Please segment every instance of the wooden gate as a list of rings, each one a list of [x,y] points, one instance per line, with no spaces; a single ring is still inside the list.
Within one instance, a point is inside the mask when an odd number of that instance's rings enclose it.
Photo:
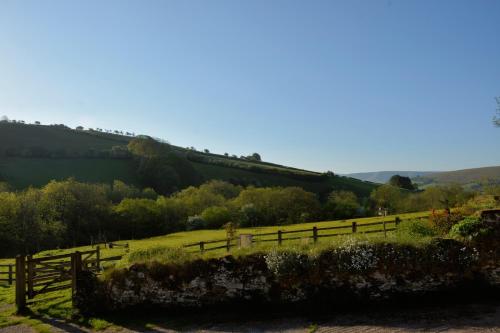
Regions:
[[[99,272],[101,259],[99,246],[95,250],[45,257],[34,258],[31,256],[18,256],[16,259],[16,302],[18,309],[24,309],[26,306],[26,301],[34,298],[38,295],[60,290],[70,289],[76,290],[76,276],[79,271],[84,270]]]

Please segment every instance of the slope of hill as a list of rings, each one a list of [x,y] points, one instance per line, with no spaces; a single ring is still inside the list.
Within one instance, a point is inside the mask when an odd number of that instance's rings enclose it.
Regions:
[[[0,122],[0,178],[6,181],[14,187],[20,189],[30,186],[41,186],[53,179],[60,180],[72,177],[81,181],[110,183],[116,179],[141,186],[133,160],[127,153],[126,146],[133,137],[85,130],[86,131],[74,130],[60,125],[50,126]],[[294,168],[272,163],[250,160],[222,155],[200,152],[175,146],[171,146],[176,155],[182,158],[187,169],[176,165],[176,158],[168,162],[175,169],[183,168],[185,172],[196,173],[196,177],[186,177],[202,181],[220,179],[243,185],[270,186],[297,186],[319,194],[325,194],[334,189],[350,190],[361,196],[367,196],[377,185],[347,177],[334,176],[316,172]],[[183,182],[183,186],[196,184]]]
[[[387,183],[393,175],[398,175],[412,178],[431,174],[434,172],[420,171],[380,171],[374,172],[354,173],[344,175],[361,180],[373,182],[378,183]]]
[[[500,166],[494,166],[488,167],[475,168],[452,171],[434,173],[420,177],[416,177],[415,181],[426,185],[433,184],[437,184],[456,183],[469,186],[470,187],[478,187],[481,183],[500,184]]]

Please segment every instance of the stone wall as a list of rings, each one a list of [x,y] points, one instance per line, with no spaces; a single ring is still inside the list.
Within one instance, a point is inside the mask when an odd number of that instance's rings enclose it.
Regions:
[[[87,309],[108,311],[139,307],[194,308],[236,304],[264,305],[269,304],[297,304],[303,302],[312,302],[319,304],[341,305],[347,302],[360,302],[397,299],[402,296],[417,296],[442,291],[456,291],[460,293],[467,289],[492,288],[496,290],[500,287],[500,250],[497,234],[479,242],[465,243],[448,239],[438,239],[424,248],[389,243],[375,244],[352,242],[339,248],[327,249],[313,257],[300,253],[279,251],[236,258],[229,256],[220,259],[198,260],[180,265],[162,264],[154,262],[134,265],[128,268],[112,271],[104,280],[98,280],[90,274],[84,274],[80,281],[75,304],[83,311]]]

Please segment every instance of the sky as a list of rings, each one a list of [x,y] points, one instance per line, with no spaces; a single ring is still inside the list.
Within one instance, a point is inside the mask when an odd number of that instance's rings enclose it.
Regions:
[[[491,124],[496,109],[495,96],[500,96],[500,1],[489,0],[453,1],[348,0],[342,1],[246,0],[112,1],[0,0],[0,114],[12,119],[128,131],[160,137],[176,145],[238,155],[260,153],[264,160],[318,171],[332,170],[337,173],[389,170],[453,170],[472,167],[500,165],[500,129]]]

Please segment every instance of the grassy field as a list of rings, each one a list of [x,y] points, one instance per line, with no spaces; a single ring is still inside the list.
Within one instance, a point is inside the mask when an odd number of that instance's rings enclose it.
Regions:
[[[50,327],[46,324],[55,318],[64,321],[74,321],[78,324],[97,330],[112,326],[115,319],[122,322],[125,318],[74,318],[71,306],[70,290],[59,291],[36,297],[33,303],[29,304],[29,313],[23,316],[14,316],[14,288],[0,283],[0,328],[20,323],[26,324],[41,332],[47,332]],[[129,242],[131,254],[137,251],[165,247],[178,248],[186,244],[225,238],[227,233],[223,230],[202,230],[198,231],[182,232],[147,239],[119,241],[119,243]],[[310,229],[314,226],[321,228],[334,226],[351,225],[354,220],[358,223],[358,232],[380,229],[381,226],[362,226],[373,222],[384,221],[394,221],[397,215],[384,217],[375,217],[336,221],[325,221],[299,224],[287,226],[276,226],[238,229],[238,234],[249,233],[253,234],[266,233],[273,233],[279,230],[286,231]],[[103,258],[119,255],[125,255],[121,261],[115,264],[119,266],[130,265],[129,258],[123,248],[103,248],[101,254]],[[235,248],[229,253],[237,256],[266,250],[277,247],[277,242],[268,242],[262,245],[258,244],[249,250],[239,250]],[[62,254],[93,249],[89,246],[75,248],[50,250],[39,253],[34,257]],[[202,255],[198,253],[198,248],[194,247],[192,258],[206,258],[223,256],[227,254],[226,250],[209,251]],[[397,214],[403,220],[428,216],[428,212]],[[329,237],[319,239],[319,246],[331,244],[340,237]],[[284,241],[284,247],[293,247],[304,244],[300,241]],[[376,233],[361,237],[383,238],[383,233]],[[0,259],[1,264],[14,263],[14,259]],[[293,236],[310,237],[310,232],[293,234]],[[328,231],[328,233],[336,233],[346,232],[345,229]],[[288,238],[284,234],[284,239]]]
[[[7,182],[16,189],[20,189],[32,186],[40,187],[52,180],[62,180],[72,177],[80,181],[96,183],[111,183],[115,180],[121,180],[128,184],[135,185],[139,185],[134,167],[131,160],[111,159],[99,159],[95,158],[91,159],[79,158],[53,159],[47,158],[0,158],[0,173]]]
[[[126,145],[131,138],[123,136],[103,133],[78,131],[57,126],[42,126],[18,124],[6,123],[0,122],[0,154],[7,148],[24,148],[34,146],[42,147],[50,150],[65,149],[76,151],[85,151],[91,148],[98,150],[105,150],[118,145]]]
[[[313,222],[283,226],[275,226],[252,228],[242,228],[236,231],[241,234],[277,233],[278,230],[287,231],[306,229],[312,229],[313,226],[320,228],[336,226],[350,226],[354,220],[358,223],[358,231],[361,232],[371,230],[381,230],[381,225],[363,227],[363,225],[373,222],[393,221],[397,215],[403,220],[428,216],[430,212],[420,212],[378,217],[373,217],[345,220]],[[169,234],[168,235],[136,240],[124,240],[116,243],[128,243],[130,252],[163,246],[175,248],[182,247],[183,245],[205,241],[224,239],[226,235],[225,229],[217,229],[215,230],[204,230],[180,232]],[[48,256],[74,252],[75,251],[85,251],[93,249],[91,246],[76,247],[78,248],[46,250],[37,254],[34,256]],[[115,248],[111,249],[102,247],[101,257],[107,257],[125,254],[123,248]],[[205,256],[217,256],[226,254],[226,250],[208,251]],[[312,237],[311,232],[296,233],[292,236],[305,237]],[[328,233],[342,233],[349,232],[349,229],[330,230]],[[0,259],[0,263],[13,263],[14,259]],[[322,242],[328,242],[331,238],[326,237],[319,240]],[[266,236],[264,239],[276,238],[276,236]],[[197,252],[198,248],[193,248],[191,252]],[[271,245],[278,245],[274,241]],[[288,238],[284,234],[283,239]],[[392,223],[389,227],[393,227]]]
[[[20,151],[27,148],[40,147],[50,151],[56,151],[62,149],[73,152],[85,152],[91,150],[97,151],[108,150],[115,146],[126,146],[132,138],[125,136],[98,132],[78,131],[59,126],[52,126],[17,124],[0,122],[0,179],[4,179],[17,189],[21,189],[31,186],[41,186],[53,179],[65,179],[72,176],[81,181],[111,183],[114,179],[119,179],[131,184],[139,184],[129,160],[122,160],[87,158],[72,159],[56,158],[42,158],[6,157],[4,153],[8,148]],[[207,162],[202,163],[188,160],[199,174],[203,180],[219,179],[244,184],[251,184],[259,186],[298,186],[310,191],[320,194],[328,193],[333,189],[351,190],[359,196],[366,197],[378,185],[346,177],[323,177],[321,173],[289,167],[277,164],[265,162],[256,162],[228,157],[221,155],[196,152],[180,147],[172,146],[175,152],[182,156],[189,154],[197,154]],[[304,175],[310,178],[299,178]]]

